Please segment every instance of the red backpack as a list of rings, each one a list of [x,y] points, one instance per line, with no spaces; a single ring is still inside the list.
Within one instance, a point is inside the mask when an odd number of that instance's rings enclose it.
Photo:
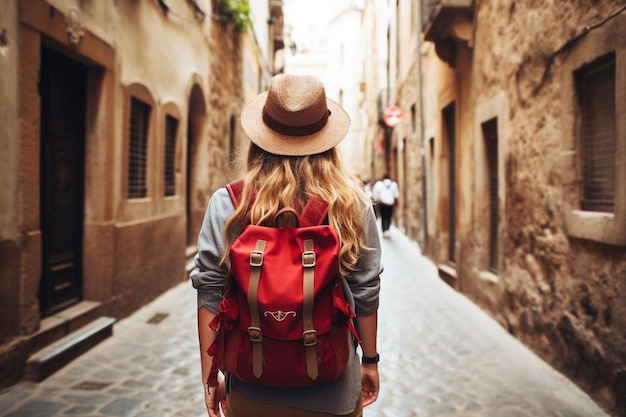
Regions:
[[[352,333],[358,342],[358,337],[352,322],[355,314],[345,298],[340,280],[339,263],[340,240],[335,229],[324,223],[327,215],[327,203],[311,196],[300,214],[289,208],[281,210],[276,216],[293,215],[299,220],[299,227],[284,228],[248,225],[232,245],[230,251],[230,277],[227,283],[227,290],[220,305],[220,311],[209,326],[218,332],[216,340],[207,352],[214,358],[209,384],[216,382],[218,368],[240,380],[275,387],[299,387],[330,381],[338,377],[345,368],[354,345],[348,333]],[[237,208],[243,185],[243,180],[227,185],[233,203]]]

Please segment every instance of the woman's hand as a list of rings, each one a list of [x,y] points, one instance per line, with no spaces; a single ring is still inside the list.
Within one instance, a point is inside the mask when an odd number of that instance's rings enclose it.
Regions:
[[[223,412],[223,416],[227,417],[226,388],[224,378],[220,374],[219,381],[219,385],[210,387],[205,386],[205,402],[207,409],[209,417],[221,417]],[[221,413],[219,412],[221,407]]]
[[[363,407],[371,404],[376,401],[379,391],[379,381],[378,364],[361,364],[362,395],[362,403]]]

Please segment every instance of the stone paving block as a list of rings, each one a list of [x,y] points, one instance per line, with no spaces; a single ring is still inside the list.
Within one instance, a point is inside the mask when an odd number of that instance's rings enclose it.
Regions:
[[[64,409],[66,405],[59,402],[40,400],[34,400],[28,402],[6,415],[8,417],[49,417]]]
[[[77,406],[69,409],[64,412],[63,415],[74,416],[89,416],[93,415],[96,409],[96,407],[90,406]]]
[[[60,399],[72,404],[87,405],[92,405],[96,406],[104,404],[112,400],[112,396],[104,394],[96,393],[88,393],[84,395],[61,395]]]
[[[103,414],[118,417],[131,417],[139,409],[143,402],[144,401],[138,399],[119,397],[121,398],[117,398],[110,403],[100,409],[100,412]]]

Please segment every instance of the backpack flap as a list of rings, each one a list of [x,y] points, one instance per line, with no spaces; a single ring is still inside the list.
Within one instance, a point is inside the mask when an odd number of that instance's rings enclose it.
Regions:
[[[314,294],[318,294],[327,288],[339,274],[338,254],[339,250],[339,239],[335,230],[329,226],[314,226],[310,228],[275,228],[259,226],[248,226],[233,245],[230,252],[231,266],[231,274],[243,294],[250,294],[250,275],[253,269],[250,264],[250,255],[255,249],[257,241],[266,241],[257,295],[257,302],[260,309],[260,320],[263,327],[267,327],[263,332],[264,336],[280,339],[293,340],[302,338],[301,310],[304,302],[303,285],[303,266],[304,240],[311,240],[315,257],[315,275],[313,289]],[[330,319],[324,319],[332,315],[322,313],[319,309],[332,306],[317,305],[315,310],[321,313],[316,315],[314,325],[318,332],[328,331],[331,326]],[[250,324],[249,318],[241,315],[239,327],[246,330]],[[276,326],[277,321],[282,324]]]

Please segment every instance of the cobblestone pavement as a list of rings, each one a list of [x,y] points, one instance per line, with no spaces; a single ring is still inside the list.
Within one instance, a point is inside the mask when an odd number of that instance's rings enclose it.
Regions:
[[[478,308],[439,279],[434,265],[420,254],[419,248],[393,228],[391,238],[383,240],[383,258],[385,266],[379,316],[381,391],[378,401],[365,409],[365,417],[606,417],[605,413],[568,380],[538,359]],[[206,416],[201,387],[195,319],[195,292],[187,281],[176,287],[128,318],[117,323],[112,336],[41,383],[22,382],[0,394],[0,415],[4,417],[56,417],[60,416],[119,417],[185,417]]]

